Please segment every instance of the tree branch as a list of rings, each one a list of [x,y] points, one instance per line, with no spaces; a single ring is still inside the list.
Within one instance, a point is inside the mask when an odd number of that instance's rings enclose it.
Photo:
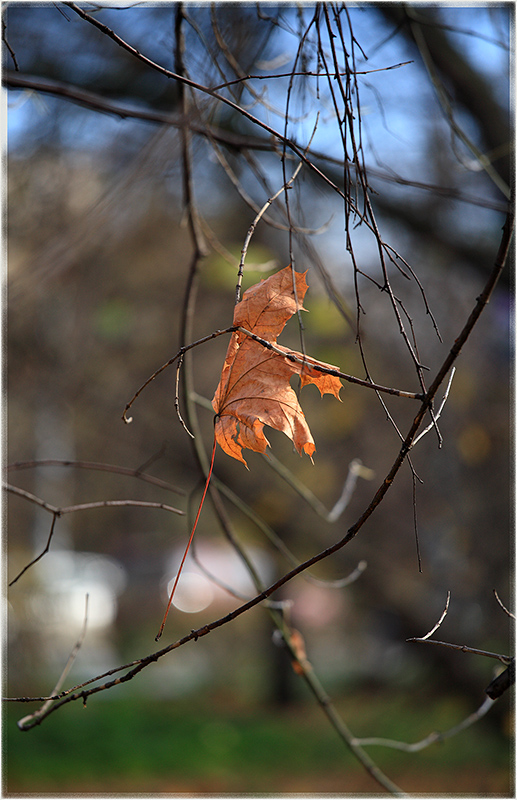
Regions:
[[[394,463],[369,505],[355,523],[348,530],[342,539],[298,565],[260,593],[228,614],[195,630],[165,647],[143,658],[113,669],[63,693],[53,699],[58,701],[47,713],[52,713],[64,704],[80,699],[84,701],[90,696],[130,680],[149,664],[154,663],[167,654],[190,642],[194,641],[227,624],[267,599],[282,586],[310,567],[341,549],[353,539],[384,497],[411,448],[413,442],[428,408],[445,377],[453,365],[487,303],[505,265],[513,232],[513,214],[509,212],[503,230],[501,242],[495,264],[489,279],[477,300],[476,305],[433,381],[397,456]],[[128,668],[128,673],[121,677],[90,689],[83,689],[88,685]],[[28,702],[35,698],[14,698],[20,702]],[[40,725],[42,718],[33,723]]]

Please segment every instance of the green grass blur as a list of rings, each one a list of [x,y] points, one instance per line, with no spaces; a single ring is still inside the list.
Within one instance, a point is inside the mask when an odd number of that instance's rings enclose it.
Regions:
[[[380,788],[356,761],[326,720],[321,710],[308,702],[285,710],[256,707],[242,710],[226,698],[165,701],[93,697],[83,709],[79,703],[68,705],[30,731],[20,732],[15,721],[34,709],[10,703],[4,713],[4,796],[15,794],[124,793],[277,793],[300,792],[320,794],[326,792],[379,794]],[[407,792],[435,792],[511,796],[511,766],[509,742],[485,719],[452,739],[413,754],[372,746],[368,751],[382,769]],[[452,698],[434,699],[431,709],[407,701],[402,695],[362,694],[338,701],[338,708],[357,736],[375,735],[415,742],[437,728],[445,731],[471,712]]]

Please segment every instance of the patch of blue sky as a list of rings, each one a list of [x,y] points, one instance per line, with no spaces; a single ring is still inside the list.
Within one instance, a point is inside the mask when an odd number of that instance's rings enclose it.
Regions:
[[[510,23],[513,4],[480,4],[476,6],[468,7],[443,6],[442,11],[443,16],[449,26],[447,33],[453,43],[457,44],[466,54],[472,65],[495,78],[507,70],[508,56],[510,45]]]
[[[405,176],[424,181],[429,178],[426,159],[422,157],[434,125],[443,116],[432,87],[418,59],[400,37],[389,37],[390,29],[378,10],[368,5],[350,7],[350,17],[357,37],[368,58],[367,62],[356,47],[356,67],[360,71],[386,68],[412,58],[413,63],[394,69],[359,76],[362,122],[364,127],[363,144],[367,164],[388,164]],[[64,101],[38,95],[11,92],[8,126],[9,141],[12,149],[23,143],[24,149],[39,140],[50,123],[46,115],[60,108],[60,142],[70,148],[100,149],[121,131],[121,122],[116,117],[78,109]],[[65,58],[70,79],[93,78],[107,68],[113,44],[91,29],[84,35],[84,23],[68,10],[69,22],[64,21],[55,8],[41,7],[35,12],[44,15],[42,50],[50,46],[54,57]],[[484,7],[447,7],[442,5],[441,10],[449,26],[479,34],[448,32],[465,50],[472,61],[482,72],[493,77],[502,76],[507,62],[507,52],[492,40],[504,39],[509,14]],[[164,16],[165,7],[128,4],[126,10],[104,9],[98,16],[133,44],[167,67],[171,67],[173,37],[174,8]],[[316,79],[311,77],[308,89],[293,92],[290,110],[296,121],[289,125],[288,133],[303,146],[311,139],[316,119]],[[320,78],[320,115],[312,147],[339,158],[342,153],[342,145],[332,104],[324,78]],[[253,83],[259,95],[265,90],[265,97],[278,112],[262,107],[246,94],[253,114],[282,132],[287,79],[273,79]],[[280,70],[289,72],[298,44],[295,8],[285,7],[283,14],[293,33],[278,31],[263,54],[269,58],[292,53]],[[61,46],[55,49],[52,45],[59,26]],[[198,48],[188,51],[190,59],[199,62]],[[200,82],[212,77],[212,71],[204,62],[205,73]],[[193,8],[191,13],[199,13],[201,8]],[[63,43],[63,31],[67,32],[67,40]],[[156,28],[159,11],[161,24]]]
[[[124,121],[117,117],[107,114],[103,114],[74,106],[73,113],[68,113],[64,101],[41,93],[24,90],[10,92],[7,125],[8,148],[12,156],[26,158],[50,136],[58,114],[61,118],[58,125],[59,135],[58,140],[59,146],[72,150],[81,150],[100,151],[111,144],[123,127],[127,130],[128,125],[145,125],[146,123],[134,121]]]

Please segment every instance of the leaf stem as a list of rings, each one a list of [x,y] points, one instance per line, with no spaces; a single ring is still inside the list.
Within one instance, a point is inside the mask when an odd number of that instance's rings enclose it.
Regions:
[[[191,545],[208,489],[213,468],[215,457],[216,443],[215,432],[214,437],[211,460],[203,494],[199,506],[189,539],[181,562],[174,583],[169,599],[165,614],[155,641],[159,641],[162,635],[175,592],[185,561]]]

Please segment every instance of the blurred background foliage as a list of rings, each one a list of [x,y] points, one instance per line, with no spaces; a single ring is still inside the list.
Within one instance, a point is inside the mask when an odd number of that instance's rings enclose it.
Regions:
[[[119,498],[167,503],[188,513],[129,507],[77,511],[57,519],[50,552],[9,591],[7,695],[46,695],[54,684],[82,627],[85,593],[90,599],[87,634],[69,681],[73,684],[152,651],[169,581],[175,574],[203,486],[192,443],[174,413],[175,369],[164,372],[134,404],[132,425],[121,423],[122,410],[140,384],[177,351],[192,243],[185,221],[178,85],[130,56],[67,6],[11,3],[4,6],[4,83],[9,87],[7,196],[8,290],[6,344],[8,464],[53,458],[147,470],[173,488],[167,489],[112,472],[60,466],[12,468],[8,481],[58,507]],[[432,430],[414,451],[422,573],[416,556],[411,473],[406,465],[378,510],[350,545],[313,569],[317,584],[301,576],[282,588],[291,624],[303,634],[309,660],[356,735],[414,740],[454,724],[479,706],[496,662],[444,649],[406,644],[406,637],[424,635],[440,616],[449,589],[452,599],[440,639],[508,654],[511,624],[494,599],[493,588],[510,605],[512,547],[510,501],[511,268],[507,271],[460,358],[440,426],[443,447]],[[406,258],[417,274],[442,336],[440,343],[416,283],[389,266],[393,292],[403,300],[419,343],[419,358],[433,377],[470,312],[496,256],[510,179],[509,46],[512,5],[407,7],[396,3],[352,5],[339,19],[353,26],[364,158],[382,238]],[[11,792],[368,792],[377,789],[332,731],[272,635],[271,621],[258,607],[215,633],[164,658],[128,684],[90,699],[86,712],[72,704],[23,736],[14,723],[28,708],[10,704],[5,720],[7,789]],[[310,138],[314,164],[343,187],[343,150],[328,84],[321,78],[289,75],[316,6],[224,4],[185,7],[185,60],[189,75],[201,85],[213,87],[245,75],[258,77],[218,90],[305,148]],[[376,474],[372,482],[359,478],[351,503],[336,523],[325,522],[259,454],[246,455],[250,472],[218,451],[214,473],[274,530],[300,561],[334,543],[361,514],[398,453],[399,439],[375,393],[346,383],[340,404],[309,386],[300,398],[317,445],[314,463],[298,457],[287,438],[268,430],[274,456],[330,510],[339,496],[351,461],[356,458]],[[208,252],[201,265],[193,326],[193,340],[231,324],[238,259],[255,212],[284,184],[282,161],[266,133],[228,107],[197,91],[192,113],[193,187]],[[290,237],[282,197],[257,227],[246,260],[244,288],[295,259],[296,270],[309,272],[304,321],[307,352],[354,375],[365,376],[357,343],[354,273],[345,241],[342,199],[304,167],[288,196],[295,228]],[[508,793],[510,708],[505,696],[477,726],[442,745],[416,754],[372,750],[380,765],[408,791]],[[370,374],[376,382],[418,392],[416,376],[382,284],[375,239],[363,224],[349,230],[360,270],[361,336]],[[88,6],[99,19],[159,64],[174,71],[176,5]],[[9,580],[46,546],[52,515],[15,495],[6,497]],[[164,637],[170,642],[239,605],[189,558],[184,583],[192,582],[195,605],[173,610]],[[207,501],[196,534],[196,556],[209,571],[247,597],[256,593]],[[205,407],[217,384],[228,340],[223,336],[191,352],[191,371],[203,443],[210,450],[213,414]],[[236,530],[266,584],[291,568],[247,515],[226,503]],[[100,112],[59,95],[67,87],[145,117]],[[389,397],[384,403],[404,435],[417,409],[412,401]],[[436,88],[443,88],[456,122],[487,160],[488,173],[452,129]],[[319,71],[313,28],[306,38],[297,70]],[[350,574],[362,560],[369,565],[357,581],[343,590],[324,583]],[[293,319],[281,341],[298,349],[300,336]],[[434,64],[434,87],[422,55]],[[286,160],[288,178],[297,163]]]

